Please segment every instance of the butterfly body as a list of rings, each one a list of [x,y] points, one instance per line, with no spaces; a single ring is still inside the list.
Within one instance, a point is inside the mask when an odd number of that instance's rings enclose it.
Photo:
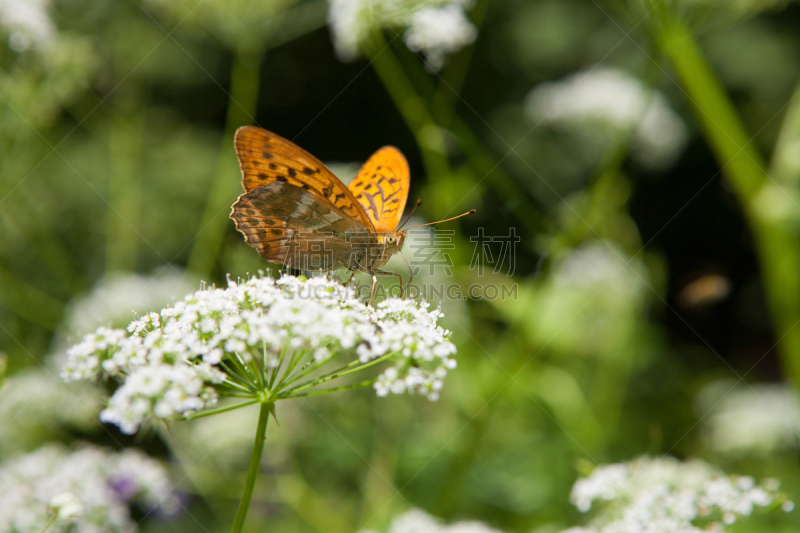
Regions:
[[[396,148],[388,146],[379,150],[367,161],[349,186],[345,186],[323,163],[301,148],[275,134],[254,126],[245,126],[236,131],[235,146],[241,169],[244,192],[233,205],[231,217],[249,245],[253,245],[267,261],[302,270],[334,270],[340,268],[371,274],[373,278],[372,300],[378,275],[399,275],[379,270],[394,254],[401,250],[406,232],[397,228],[407,200],[409,185],[409,170],[405,158]]]

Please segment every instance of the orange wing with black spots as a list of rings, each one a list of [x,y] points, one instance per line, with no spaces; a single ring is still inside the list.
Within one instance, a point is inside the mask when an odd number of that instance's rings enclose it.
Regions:
[[[373,222],[348,188],[319,160],[295,144],[271,132],[255,126],[243,126],[236,131],[234,143],[242,174],[242,184],[246,194],[258,188],[277,182],[286,183],[299,188],[331,204],[344,214],[357,221],[369,231],[374,232]]]
[[[392,146],[386,146],[375,152],[360,170],[349,186],[350,191],[371,220],[377,232],[394,232],[397,228],[403,213],[409,192],[410,182],[410,174],[408,164],[402,153],[396,148]]]

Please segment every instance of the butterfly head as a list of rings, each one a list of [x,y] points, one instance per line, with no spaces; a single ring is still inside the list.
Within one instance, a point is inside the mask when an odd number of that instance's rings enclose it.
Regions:
[[[402,248],[406,234],[406,230],[399,230],[394,232],[389,232],[379,236],[378,241],[386,247],[386,251],[390,254],[399,250]]]

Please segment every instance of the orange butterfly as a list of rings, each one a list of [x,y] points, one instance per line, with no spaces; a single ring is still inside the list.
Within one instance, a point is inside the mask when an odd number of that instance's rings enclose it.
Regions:
[[[402,296],[402,276],[379,269],[402,247],[407,232],[397,227],[406,204],[409,188],[409,168],[403,153],[391,146],[383,147],[371,156],[347,188],[322,162],[295,144],[269,131],[253,126],[245,126],[237,130],[234,143],[242,174],[243,193],[232,206],[231,217],[249,245],[254,247],[268,261],[303,270],[333,270],[344,267],[354,272],[370,273],[373,282],[369,305],[374,297],[378,275],[391,275],[400,278]]]

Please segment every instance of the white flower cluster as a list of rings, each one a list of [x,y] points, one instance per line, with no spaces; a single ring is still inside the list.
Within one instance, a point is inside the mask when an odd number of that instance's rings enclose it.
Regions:
[[[443,380],[446,375],[448,367],[442,365],[432,372],[412,367],[403,375],[397,366],[389,367],[379,376],[374,386],[378,396],[385,397],[390,393],[401,394],[405,392],[421,394],[433,402],[439,399],[439,392],[443,386]]]
[[[437,325],[440,311],[427,311],[427,304],[392,298],[372,309],[356,298],[353,291],[327,278],[308,279],[284,276],[277,280],[266,277],[253,278],[243,283],[229,282],[229,288],[197,291],[175,305],[133,321],[127,330],[101,328],[68,351],[69,360],[62,374],[66,380],[116,378],[122,382],[101,414],[101,419],[118,425],[125,433],[135,432],[145,418],[151,415],[161,418],[190,414],[216,403],[217,393],[213,386],[223,383],[229,376],[216,365],[234,354],[245,361],[264,358],[268,367],[280,365],[280,354],[310,354],[316,363],[323,363],[339,352],[353,352],[362,364],[394,352],[400,361],[397,366],[403,373],[423,374],[424,378],[409,389],[427,394],[439,385],[447,368],[454,368],[455,347],[448,339],[450,333]]]
[[[750,476],[727,476],[714,467],[700,460],[679,461],[671,457],[659,458],[641,457],[630,462],[597,467],[589,477],[578,480],[573,487],[571,501],[581,512],[588,512],[595,501],[610,502],[611,509],[597,518],[589,527],[570,528],[562,533],[615,533],[623,531],[646,533],[668,532],[675,533],[701,533],[705,531],[725,532],[724,526],[733,524],[738,518],[751,515],[756,507],[767,507],[779,499],[777,480],[768,480],[760,487]],[[695,520],[701,520],[707,525],[705,530],[693,524]],[[790,502],[784,502],[784,510],[791,510],[794,505]]]
[[[49,0],[0,0],[0,26],[8,36],[9,47],[14,51],[21,52],[33,47],[39,47],[51,43],[56,32],[55,26],[47,11],[49,4]]]
[[[449,4],[440,7],[428,8],[423,10],[413,18],[404,35],[405,42],[412,51],[425,53],[428,65],[434,70],[439,70],[443,66],[446,55],[453,53],[474,42],[477,36],[477,30],[467,17],[461,5]]]
[[[698,415],[702,417],[704,443],[710,450],[732,456],[749,456],[755,453],[762,455],[797,448],[797,436],[800,432],[800,398],[791,386],[783,384],[769,384],[737,385],[727,380],[721,380],[710,384],[701,391],[696,401]]]
[[[412,509],[394,519],[388,529],[387,533],[503,533],[498,530],[492,528],[482,523],[474,521],[465,521],[447,525],[442,524],[438,519],[419,509]],[[363,531],[360,533],[376,533],[371,531]]]
[[[608,137],[608,130],[622,134],[630,132],[633,136],[632,155],[637,162],[646,167],[657,170],[670,167],[681,153],[688,137],[687,129],[681,117],[672,110],[666,98],[659,92],[644,86],[640,80],[620,70],[597,67],[589,71],[576,73],[559,82],[545,83],[534,88],[527,97],[525,105],[528,118],[535,123],[552,124],[578,131],[585,135],[594,133],[594,137],[604,142]]]
[[[166,507],[165,503],[171,504],[170,487],[165,471],[160,464],[139,451],[128,449],[118,453],[86,445],[72,451],[60,446],[49,446],[27,454],[10,459],[0,465],[0,531],[19,533],[40,533],[51,520],[55,520],[48,530],[50,532],[103,533],[136,531],[136,525],[130,518],[129,505],[135,501],[142,502],[147,508]]]
[[[86,335],[82,342],[68,350],[68,362],[61,376],[67,381],[113,377],[123,382],[114,393],[100,416],[101,421],[117,424],[124,433],[135,433],[144,419],[152,414],[162,418],[190,414],[217,402],[217,394],[210,384],[224,382],[225,374],[206,361],[196,359],[198,354],[190,352],[190,345],[186,340],[199,342],[196,333],[193,339],[182,338],[179,328],[168,333],[159,328],[160,315],[153,313],[132,323],[134,335],[128,336],[125,330],[100,328],[95,333]]]
[[[450,357],[456,353],[456,347],[448,341],[449,332],[437,325],[438,319],[443,316],[440,310],[427,311],[428,304],[424,302],[419,306],[412,301],[394,298],[380,302],[373,316],[375,323],[382,332],[382,342],[386,345],[385,352],[399,352],[403,357],[400,364],[389,367],[380,375],[374,386],[378,396],[387,396],[389,392],[400,394],[405,392],[421,394],[432,401],[437,400],[448,370],[456,368],[456,361]]]
[[[477,30],[467,17],[465,11],[473,6],[471,0],[330,0],[329,20],[337,52],[341,58],[348,60],[357,56],[360,50],[360,46],[368,37],[371,32],[384,28],[406,28],[403,39],[412,51],[425,53],[431,68],[438,69],[442,67],[446,55],[457,51],[473,42],[477,36]]]
[[[638,262],[632,261],[623,249],[611,241],[592,240],[583,243],[576,247],[558,263],[553,275],[554,283],[561,287],[594,293],[603,290],[613,294],[613,300],[637,301],[646,288],[643,279],[647,279],[647,271]]]

